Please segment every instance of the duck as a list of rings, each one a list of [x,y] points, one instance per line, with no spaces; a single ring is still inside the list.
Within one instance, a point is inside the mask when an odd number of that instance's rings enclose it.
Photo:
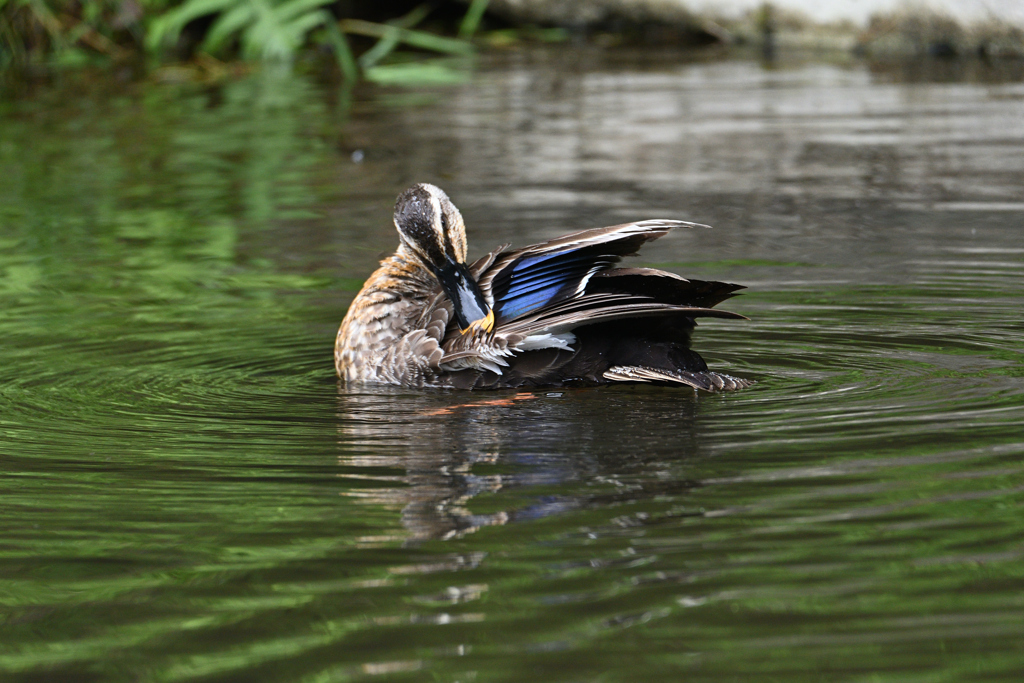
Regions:
[[[517,249],[505,244],[471,263],[467,261],[466,227],[460,212],[442,189],[420,182],[398,195],[393,216],[400,244],[367,279],[349,307],[337,333],[334,357],[337,374],[344,385],[381,384],[411,388],[494,389],[598,386],[624,383],[678,386],[712,393],[748,388],[753,381],[712,371],[689,343],[697,318],[748,319],[741,315],[713,307],[744,289],[738,284],[690,279],[654,268],[618,266],[623,257],[635,254],[642,245],[676,230],[708,226],[678,220],[654,219],[580,231]]]

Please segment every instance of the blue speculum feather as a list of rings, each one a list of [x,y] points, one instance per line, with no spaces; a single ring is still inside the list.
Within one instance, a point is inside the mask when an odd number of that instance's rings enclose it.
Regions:
[[[513,267],[505,291],[499,291],[495,309],[501,318],[512,319],[548,305],[575,291],[582,279],[600,259],[595,259],[593,254],[568,251],[552,254],[547,254],[524,258]]]
[[[497,309],[501,317],[508,319],[512,319],[543,307],[557,295],[564,288],[562,283],[540,290],[526,296],[519,296],[509,301],[502,302]]]

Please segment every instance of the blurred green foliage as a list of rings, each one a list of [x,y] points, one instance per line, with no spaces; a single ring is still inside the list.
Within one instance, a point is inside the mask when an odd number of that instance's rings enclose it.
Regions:
[[[431,74],[431,81],[451,81],[449,67],[442,63],[426,64],[410,69],[408,56],[395,53],[403,43],[418,50],[451,55],[471,55],[474,49],[471,43],[489,0],[472,0],[458,28],[458,39],[414,28],[434,10],[434,5],[420,5],[405,15],[380,24],[338,14],[333,0],[0,0],[0,66],[34,64],[69,66],[123,59],[144,54],[156,59],[211,56],[228,59],[291,62],[302,48],[320,45],[332,51],[342,74],[348,81],[362,77],[389,82],[402,81],[402,75]],[[346,34],[377,39],[357,63]],[[389,70],[386,61],[398,61],[397,68]]]
[[[122,57],[136,44],[142,30],[142,20],[146,12],[161,12],[166,4],[165,0],[143,0],[144,5],[137,0],[0,0],[0,66],[46,59],[58,64],[76,64],[84,62],[96,55],[111,57]]]
[[[206,33],[200,48],[208,53],[218,53],[234,40],[239,41],[242,56],[249,59],[288,60],[305,43],[310,32],[331,22],[334,17],[321,9],[333,0],[187,0],[183,3],[161,14],[149,23],[145,46],[151,51],[157,51],[164,45],[175,45],[187,23],[212,15],[216,18]]]

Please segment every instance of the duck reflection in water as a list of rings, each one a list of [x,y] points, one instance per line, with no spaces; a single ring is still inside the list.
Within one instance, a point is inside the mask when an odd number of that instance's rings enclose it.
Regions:
[[[696,317],[740,318],[744,316],[713,308],[743,287],[730,283],[690,280],[651,268],[615,268],[621,258],[677,228],[705,227],[677,220],[649,220],[579,232],[520,249],[506,250],[507,244],[468,265],[465,227],[461,214],[443,191],[430,184],[418,184],[399,195],[393,216],[400,240],[398,249],[371,275],[349,308],[336,337],[335,364],[338,375],[346,384],[372,383],[415,387],[445,387],[466,389],[596,385],[620,383],[657,383],[717,392],[749,387],[750,381],[710,371],[701,356],[688,347]]]
[[[530,520],[625,501],[686,492],[696,484],[676,477],[662,479],[648,475],[651,469],[699,457],[698,422],[699,401],[656,388],[624,387],[607,392],[570,389],[558,391],[503,392],[481,396],[440,393],[410,393],[397,388],[379,387],[370,392],[342,385],[339,391],[338,438],[344,453],[338,463],[363,485],[346,493],[366,504],[399,510],[406,543],[456,538],[484,527]],[[607,482],[596,493],[580,496],[579,480]],[[647,471],[634,487],[615,484],[617,478]],[[645,434],[643,454],[629,448],[637,434]]]

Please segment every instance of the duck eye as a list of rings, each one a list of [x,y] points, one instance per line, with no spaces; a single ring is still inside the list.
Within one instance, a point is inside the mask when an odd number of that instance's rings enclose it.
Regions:
[[[442,228],[445,233],[447,233],[449,228],[448,226],[448,222],[447,217],[444,213],[442,213],[441,218],[441,222]]]

